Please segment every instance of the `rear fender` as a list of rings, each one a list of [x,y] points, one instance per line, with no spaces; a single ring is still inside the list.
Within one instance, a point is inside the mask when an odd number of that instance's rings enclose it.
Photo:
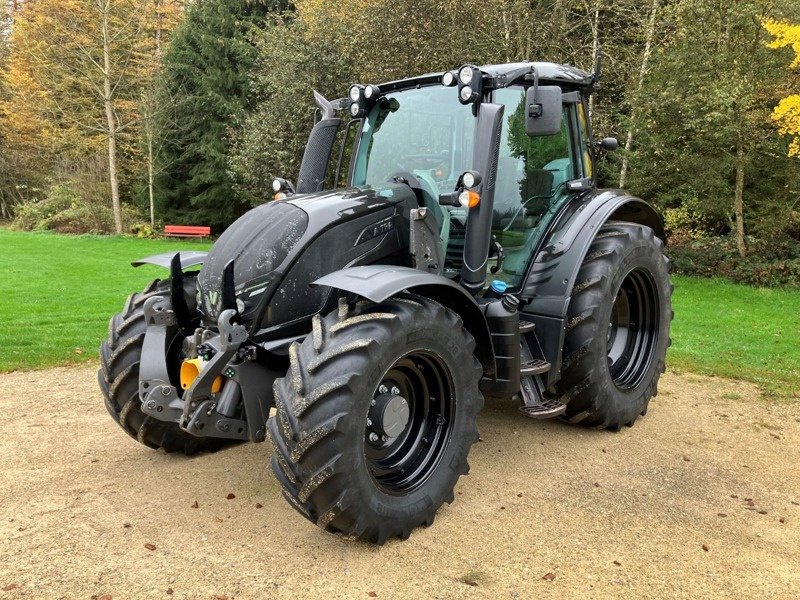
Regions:
[[[657,237],[665,240],[663,222],[657,212],[647,203],[620,190],[593,190],[576,199],[556,220],[542,243],[540,251],[529,269],[522,292],[522,310],[526,318],[536,323],[538,336],[545,356],[552,366],[547,376],[547,384],[551,385],[560,378],[561,352],[563,345],[568,307],[580,268],[589,249],[602,226],[610,221],[621,221],[641,224],[653,229]]]
[[[378,303],[404,291],[427,297],[451,309],[461,317],[465,327],[475,339],[476,345],[475,355],[482,364],[485,374],[491,376],[495,371],[494,356],[490,334],[483,312],[474,299],[465,289],[445,277],[406,267],[383,265],[369,265],[341,269],[314,281],[312,285],[322,285],[359,295],[372,301]]]

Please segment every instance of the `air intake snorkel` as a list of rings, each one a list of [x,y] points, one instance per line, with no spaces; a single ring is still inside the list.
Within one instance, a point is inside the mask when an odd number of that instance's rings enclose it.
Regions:
[[[341,119],[334,117],[334,108],[331,102],[314,90],[314,99],[322,114],[321,120],[315,124],[311,132],[303,155],[296,189],[297,193],[311,193],[323,190],[325,177],[338,130],[341,123]]]

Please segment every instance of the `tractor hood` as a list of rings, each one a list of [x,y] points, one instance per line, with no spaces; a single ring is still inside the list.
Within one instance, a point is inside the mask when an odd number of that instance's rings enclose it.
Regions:
[[[416,205],[416,196],[406,185],[392,184],[378,191],[371,188],[352,188],[295,196],[285,201],[272,201],[254,208],[235,221],[219,238],[211,249],[198,276],[197,305],[207,325],[213,324],[223,309],[225,268],[233,261],[233,280],[237,308],[247,325],[258,325],[269,312],[272,325],[318,308],[307,296],[315,293],[308,285],[316,278],[349,264],[363,264],[358,259],[370,258],[370,250],[377,246],[397,228],[393,216],[402,217],[408,210],[398,210],[398,205]],[[289,278],[292,287],[278,298],[286,307],[278,307],[271,300]],[[397,244],[388,244],[395,252]]]

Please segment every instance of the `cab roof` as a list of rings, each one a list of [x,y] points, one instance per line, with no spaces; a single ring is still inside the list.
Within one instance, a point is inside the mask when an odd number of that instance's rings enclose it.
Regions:
[[[479,66],[480,71],[491,77],[501,77],[529,65],[535,68],[539,78],[539,83],[554,84],[574,88],[586,88],[592,86],[594,81],[594,75],[586,71],[569,66],[550,62],[539,62],[525,61],[521,62]],[[437,72],[384,83],[379,86],[382,92],[387,92],[440,82],[444,72]]]

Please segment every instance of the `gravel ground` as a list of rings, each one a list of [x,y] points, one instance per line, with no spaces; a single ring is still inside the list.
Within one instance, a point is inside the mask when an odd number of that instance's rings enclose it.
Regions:
[[[341,539],[312,527],[287,505],[267,468],[267,447],[250,444],[190,459],[147,450],[127,437],[104,411],[93,368],[81,367],[0,375],[0,598],[209,598],[667,598],[800,598],[800,406],[768,403],[747,383],[668,373],[646,418],[616,434],[523,419],[511,402],[490,401],[479,419],[482,438],[470,455],[471,473],[459,481],[455,504],[441,508],[432,527],[415,531],[407,542],[393,541],[380,548]]]

